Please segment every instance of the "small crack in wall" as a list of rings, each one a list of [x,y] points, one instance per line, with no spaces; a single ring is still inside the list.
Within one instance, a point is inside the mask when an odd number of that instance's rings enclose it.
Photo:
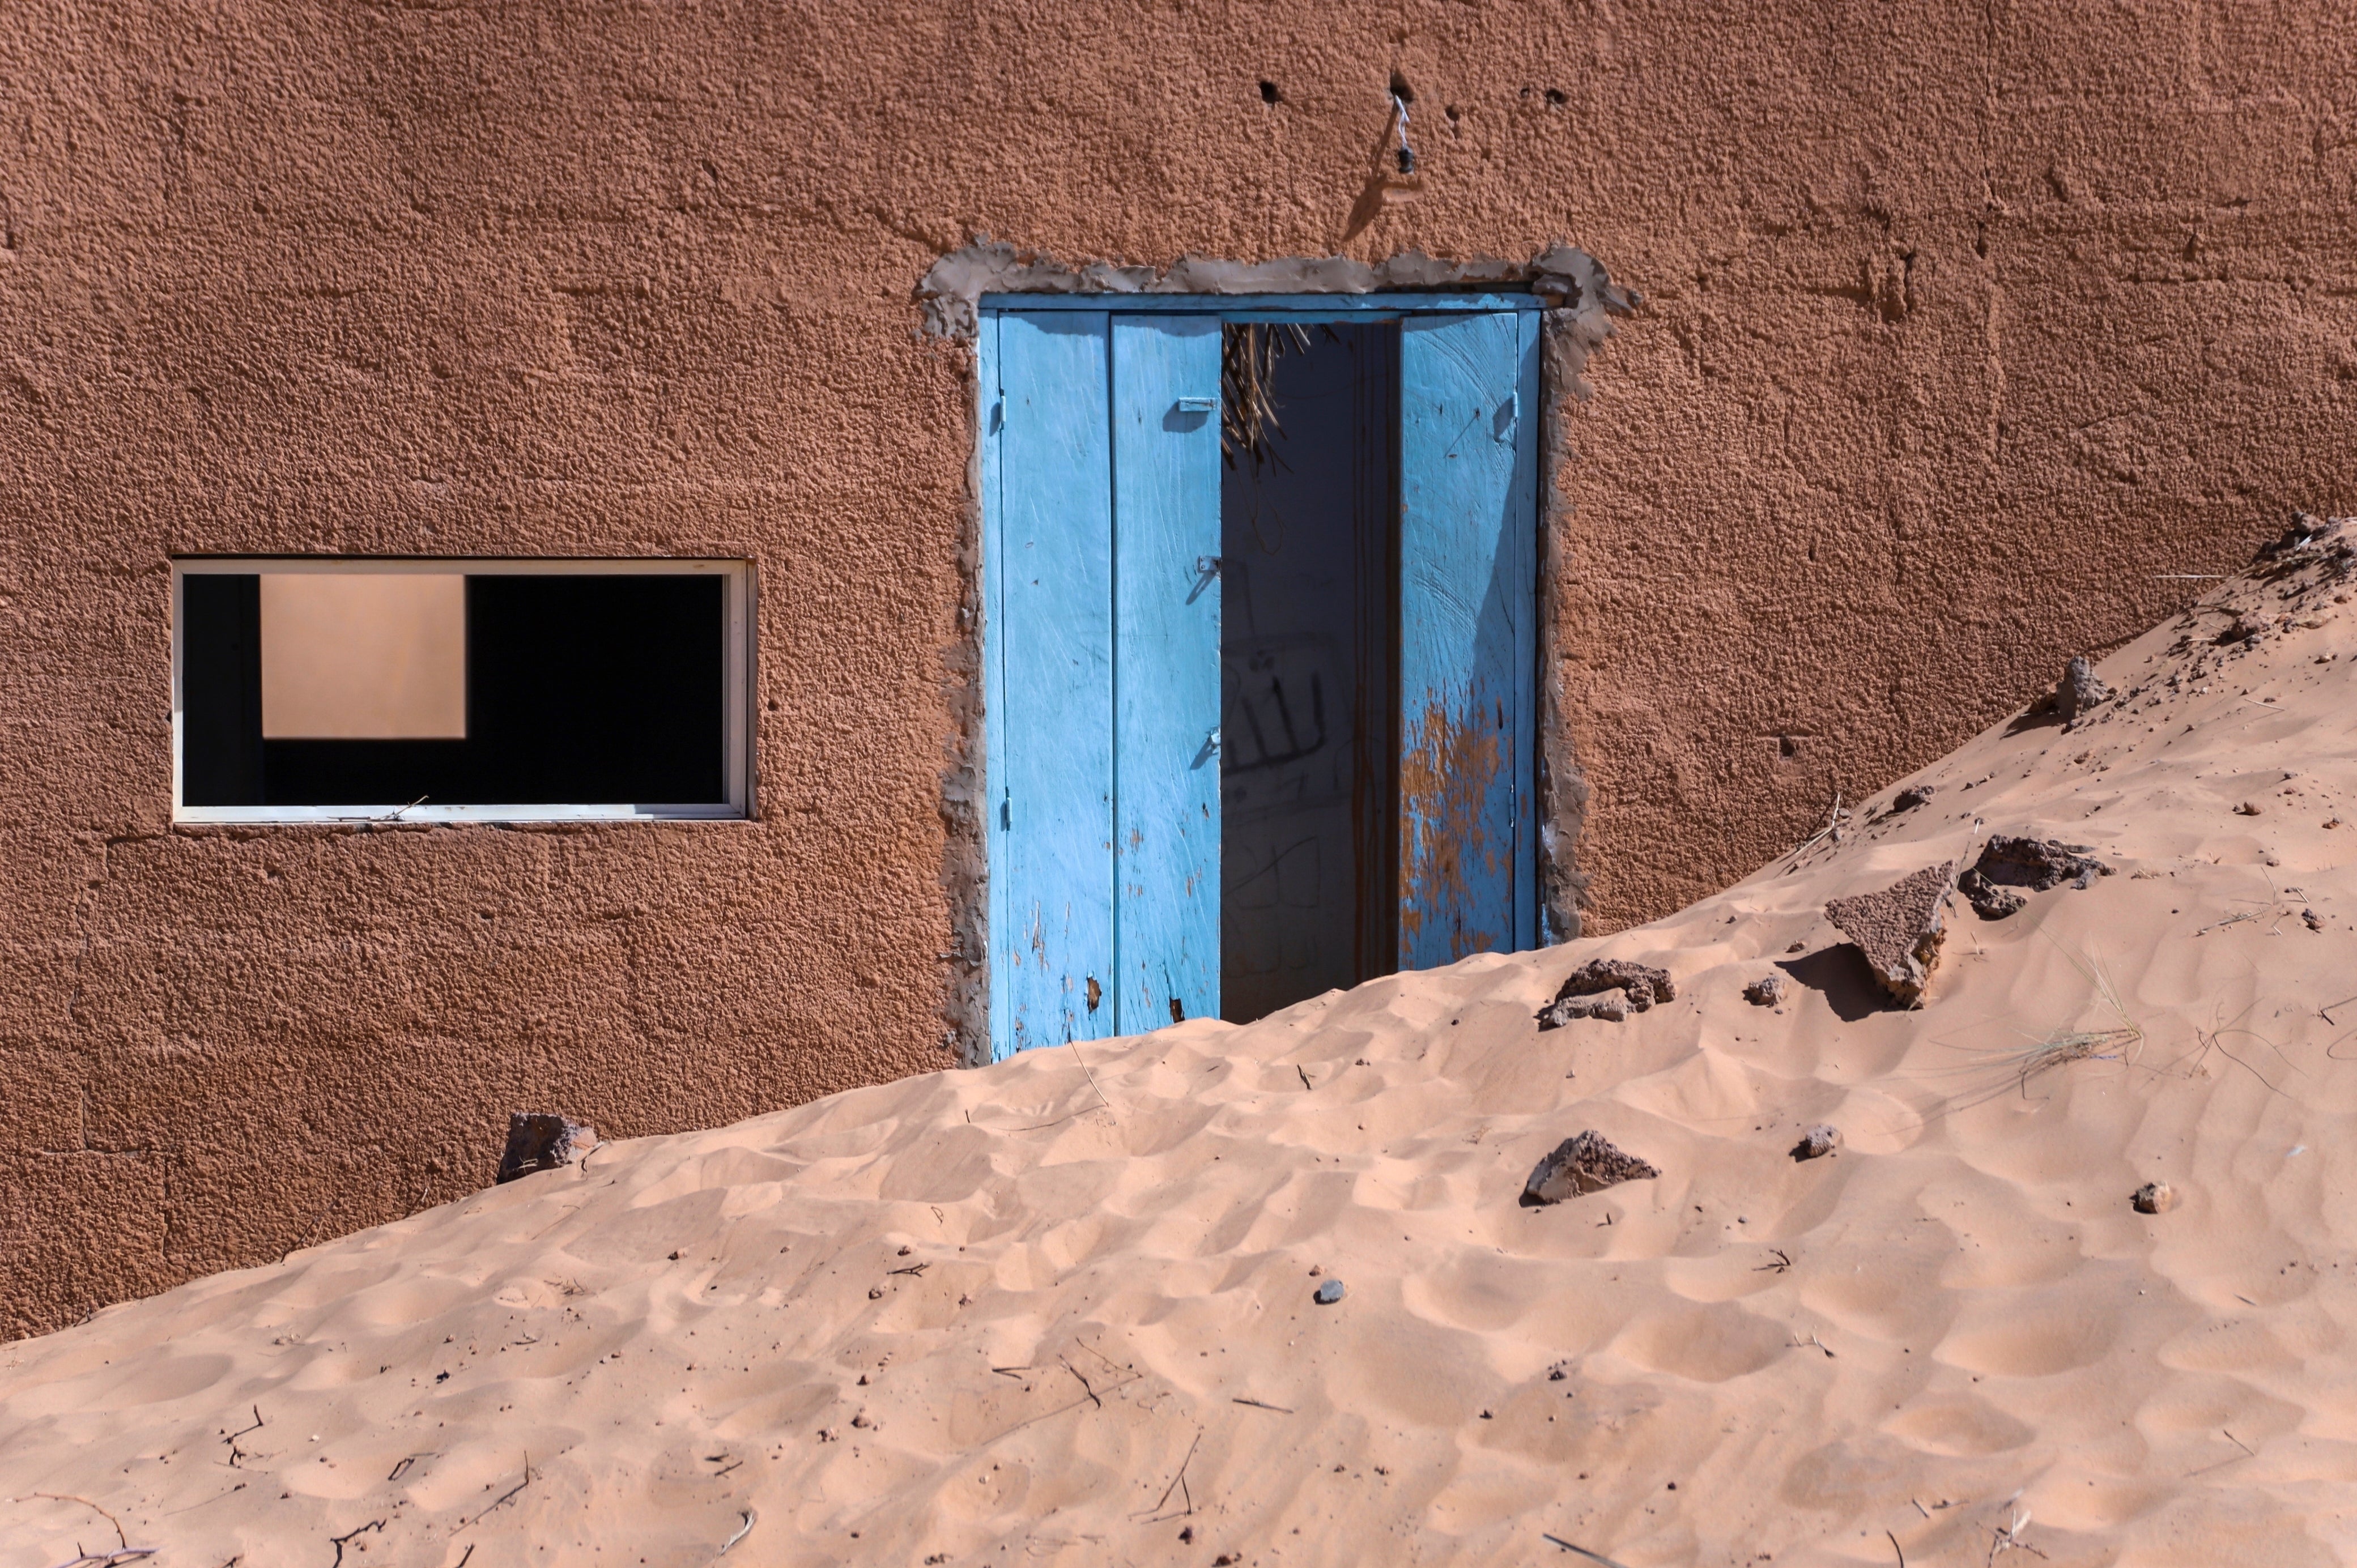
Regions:
[[[1589,879],[1577,860],[1590,792],[1566,726],[1556,645],[1557,579],[1573,510],[1557,480],[1573,457],[1566,410],[1590,395],[1586,364],[1613,332],[1612,317],[1629,315],[1641,303],[1636,293],[1615,285],[1597,259],[1572,246],[1553,244],[1524,263],[1482,258],[1454,263],[1411,252],[1373,263],[1334,256],[1242,262],[1185,256],[1166,270],[1104,262],[1069,264],[985,237],[936,261],[914,291],[923,335],[958,344],[973,423],[960,547],[960,634],[943,671],[955,728],[940,801],[946,833],[941,879],[950,902],[952,941],[942,1013],[950,1043],[970,1066],[988,1060],[987,865],[979,803],[985,767],[981,643],[985,633],[981,564],[983,521],[977,337],[980,300],[985,293],[1079,295],[1444,293],[1491,287],[1525,288],[1543,303],[1541,537],[1538,568],[1540,755],[1537,763],[1540,887],[1551,941],[1578,937]]]

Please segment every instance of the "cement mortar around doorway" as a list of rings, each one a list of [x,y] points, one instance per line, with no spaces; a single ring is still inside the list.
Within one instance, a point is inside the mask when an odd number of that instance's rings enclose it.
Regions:
[[[1555,585],[1569,513],[1556,478],[1571,459],[1566,406],[1591,394],[1584,373],[1588,359],[1612,333],[1612,317],[1630,314],[1641,302],[1634,293],[1613,285],[1601,263],[1573,246],[1553,245],[1523,263],[1487,259],[1450,263],[1411,252],[1372,264],[1340,257],[1281,259],[1254,263],[1185,258],[1166,271],[1100,262],[1071,265],[982,239],[937,261],[916,288],[924,334],[963,343],[973,424],[959,564],[962,584],[958,639],[946,670],[957,738],[942,782],[945,843],[942,874],[955,935],[943,1015],[952,1041],[969,1065],[989,1061],[987,875],[981,808],[984,743],[980,560],[983,533],[980,408],[974,343],[984,294],[1254,295],[1525,288],[1543,303],[1540,467],[1538,849],[1541,895],[1555,940],[1579,935],[1587,882],[1577,857],[1589,792],[1563,716]]]

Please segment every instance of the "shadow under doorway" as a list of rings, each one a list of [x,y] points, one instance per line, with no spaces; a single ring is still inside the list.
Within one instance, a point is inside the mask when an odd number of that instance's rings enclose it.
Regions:
[[[1306,998],[1395,972],[1398,965],[1398,916],[1399,327],[1387,324],[1230,325],[1222,332],[1229,437],[1222,481],[1222,1015],[1245,1023]]]

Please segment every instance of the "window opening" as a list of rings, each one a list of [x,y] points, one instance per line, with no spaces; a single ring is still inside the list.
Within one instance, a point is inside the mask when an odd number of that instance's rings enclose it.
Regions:
[[[396,815],[425,820],[745,815],[749,803],[746,737],[749,571],[732,562],[343,561],[314,559],[177,563],[177,807],[183,820],[288,821]]]

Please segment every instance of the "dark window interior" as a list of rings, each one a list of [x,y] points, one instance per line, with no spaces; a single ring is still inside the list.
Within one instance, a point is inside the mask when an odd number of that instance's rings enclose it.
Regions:
[[[1305,998],[1395,971],[1397,946],[1396,688],[1398,329],[1394,324],[1314,326],[1285,340],[1270,369],[1274,416],[1257,450],[1232,451],[1222,476],[1222,1016],[1243,1023]]]
[[[182,580],[182,804],[189,806],[388,806],[424,800],[446,805],[726,804],[726,582],[711,575],[478,575],[466,579],[467,738],[435,740],[264,740],[261,714],[260,578],[253,575],[188,574]]]

